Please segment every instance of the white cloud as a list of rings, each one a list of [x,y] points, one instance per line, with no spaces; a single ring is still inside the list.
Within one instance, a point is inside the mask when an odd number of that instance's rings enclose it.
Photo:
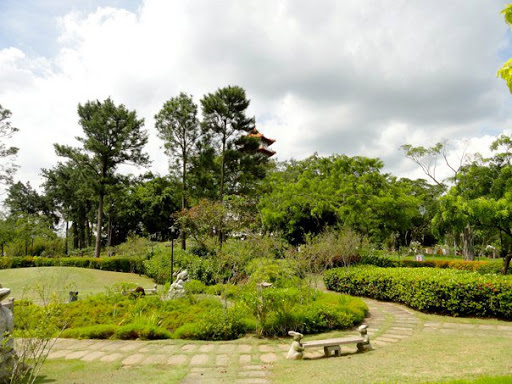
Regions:
[[[13,111],[13,123],[21,129],[16,139],[19,148],[20,178],[38,185],[39,168],[53,166],[57,160],[53,152],[53,142],[74,144],[74,136],[81,135],[76,113],[77,103],[110,97],[146,118],[146,126],[152,133],[148,148],[156,171],[166,173],[167,163],[153,129],[153,116],[167,99],[183,91],[193,94],[196,100],[219,87],[235,84],[244,87],[252,100],[251,113],[256,115],[258,125],[267,136],[278,139],[274,146],[280,159],[302,158],[316,152],[321,154],[342,153],[382,157],[389,171],[408,176],[422,176],[402,155],[399,146],[405,143],[429,146],[442,139],[469,140],[471,148],[481,148],[509,125],[512,98],[495,74],[501,63],[499,53],[506,45],[507,29],[499,14],[502,4],[473,0],[444,2],[394,1],[373,0],[369,2],[324,0],[320,2],[279,0],[237,2],[225,0],[162,1],[145,0],[136,12],[112,7],[101,7],[91,13],[70,12],[57,20],[60,34],[56,42],[57,54],[49,58],[30,57],[18,47],[0,49],[0,103]]]

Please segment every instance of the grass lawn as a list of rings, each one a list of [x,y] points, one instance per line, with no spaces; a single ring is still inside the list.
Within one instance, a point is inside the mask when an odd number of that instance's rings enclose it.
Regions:
[[[33,267],[31,268],[24,268],[0,270],[0,282],[2,286],[11,289],[10,298],[20,299],[24,298],[28,299],[39,300],[43,297],[48,297],[54,291],[61,300],[68,300],[68,291],[73,290],[79,291],[79,297],[83,297],[89,294],[104,292],[106,286],[122,282],[135,283],[145,288],[153,288],[154,283],[152,279],[134,274],[73,267]]]
[[[512,383],[512,361],[510,357],[512,338],[502,336],[498,333],[482,335],[474,331],[454,331],[449,334],[441,333],[418,332],[408,339],[367,353],[346,355],[340,358],[305,360],[301,362],[284,360],[274,366],[272,378],[274,384],[291,382],[294,378],[300,378],[301,383],[417,383],[443,383],[463,379],[454,383],[467,383],[478,379],[477,383]],[[481,320],[482,324],[488,324],[488,321]]]
[[[170,384],[179,383],[183,378],[187,372],[187,368],[183,367],[171,367],[164,365],[122,366],[119,362],[115,363],[93,362],[85,362],[78,360],[47,360],[35,382],[40,384],[51,383],[97,384],[97,383],[120,384],[133,383]]]

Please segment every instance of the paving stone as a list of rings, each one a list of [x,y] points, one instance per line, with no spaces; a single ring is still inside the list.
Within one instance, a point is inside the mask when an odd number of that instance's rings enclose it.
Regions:
[[[200,352],[211,352],[214,348],[215,346],[212,344],[205,344],[200,346],[199,349]]]
[[[235,349],[235,345],[231,344],[222,344],[218,346],[218,351],[224,353],[229,353],[234,351]]]
[[[262,370],[267,369],[267,367],[266,365],[262,365],[258,364],[260,365],[247,365],[243,367],[243,369],[250,370]]]
[[[262,354],[260,357],[261,361],[266,362],[264,363],[269,363],[277,361],[278,358],[276,354],[274,353],[268,353],[266,354]]]
[[[438,322],[425,322],[424,325],[424,327],[440,327],[442,323]]]
[[[168,356],[164,354],[154,354],[146,357],[146,359],[142,361],[142,364],[162,364],[166,363]]]
[[[133,343],[128,343],[122,346],[118,349],[119,351],[126,352],[133,351],[141,347],[141,345]]]
[[[265,379],[259,378],[249,378],[245,379],[240,379],[235,381],[235,383],[240,384],[265,384],[269,383],[269,381]]]
[[[408,338],[411,336],[409,335],[397,334],[387,333],[383,336],[388,337],[389,337],[397,339],[403,339]]]
[[[69,347],[71,347],[76,344],[76,340],[72,339],[57,339],[55,343],[54,348],[65,349],[66,349]]]
[[[258,348],[259,351],[262,352],[274,352],[275,348],[273,346],[269,345],[259,345]]]
[[[85,347],[85,348],[89,350],[96,350],[101,349],[102,345],[103,345],[102,341],[96,341]]]
[[[178,354],[180,355],[174,355],[169,357],[167,361],[167,364],[174,365],[183,365],[186,363],[187,359],[186,355]]]
[[[388,343],[394,343],[400,340],[389,337],[386,337],[387,335],[386,336],[382,336],[377,338],[376,341],[382,341]]]
[[[283,351],[288,351],[290,348],[290,344],[280,344],[279,343],[278,348]]]
[[[107,345],[102,348],[105,351],[112,351],[114,352],[119,350],[124,344],[125,343],[119,342],[113,342]]]
[[[497,328],[498,330],[511,331],[512,333],[512,326],[510,326],[498,325]]]
[[[483,324],[478,326],[479,329],[492,330],[496,330],[498,329],[496,325],[491,325]]]
[[[64,357],[72,351],[69,350],[59,350],[55,351],[51,351],[48,355],[48,358],[52,359],[56,358],[60,358]]]
[[[109,345],[113,344],[112,343],[112,341],[109,341],[102,340],[98,341],[89,347],[88,349],[101,350],[102,350]]]
[[[81,358],[82,361],[92,361],[100,358],[105,355],[105,352],[99,351],[94,351],[92,352],[91,352]]]
[[[170,353],[175,352],[178,350],[178,346],[176,345],[165,345],[158,349],[159,352],[166,353]]]
[[[401,331],[405,333],[412,333],[414,332],[413,328],[406,327],[394,326],[389,328],[391,329],[389,330],[397,331]]]
[[[268,371],[264,371],[260,370],[254,371],[246,371],[248,370],[239,372],[239,376],[248,377],[264,377],[269,375],[271,373]]]
[[[143,354],[132,354],[134,355],[130,355],[122,361],[122,364],[125,365],[133,365],[141,362],[145,357],[145,355]]]
[[[77,351],[69,353],[65,356],[65,359],[78,359],[91,352],[86,350],[87,351]]]
[[[190,365],[204,365],[208,364],[209,359],[209,355],[205,354],[199,354],[193,356],[190,361]]]
[[[215,360],[217,366],[224,366],[228,365],[229,361],[229,356],[224,354],[220,354],[222,355],[217,355]]]
[[[194,351],[197,347],[197,345],[191,344],[187,344],[183,346],[182,345],[181,350],[185,352],[189,352]]]
[[[242,365],[248,364],[251,360],[251,356],[246,354],[244,355],[240,355],[239,359],[239,363]]]
[[[238,353],[239,352],[244,353],[248,353],[252,351],[252,345],[246,344],[241,344],[237,346]]]
[[[111,362],[119,360],[123,355],[119,353],[113,353],[104,356],[100,358],[100,361],[107,362]]]

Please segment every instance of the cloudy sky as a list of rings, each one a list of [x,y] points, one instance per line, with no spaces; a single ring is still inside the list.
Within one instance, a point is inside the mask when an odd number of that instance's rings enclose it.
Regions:
[[[463,141],[469,143],[469,152],[485,152],[496,135],[512,132],[512,97],[502,80],[496,78],[496,71],[512,54],[512,34],[499,12],[505,5],[504,1],[462,0],[441,1],[397,0],[244,0],[0,0],[0,104],[13,112],[12,123],[21,130],[12,141],[20,148],[18,179],[40,185],[40,169],[56,165],[53,143],[76,144],[74,137],[83,133],[77,123],[77,104],[111,96],[116,103],[122,103],[142,116],[151,135],[148,150],[153,161],[152,171],[167,174],[168,164],[155,133],[153,117],[166,100],[182,91],[192,94],[197,102],[205,94],[227,85],[239,85],[245,88],[251,101],[250,114],[255,116],[258,128],[267,136],[277,140],[273,146],[280,160],[304,158],[316,152],[322,155],[341,153],[383,158],[387,171],[400,176],[417,177],[422,175],[398,148],[405,143],[428,146],[442,140],[451,140],[454,160]]]

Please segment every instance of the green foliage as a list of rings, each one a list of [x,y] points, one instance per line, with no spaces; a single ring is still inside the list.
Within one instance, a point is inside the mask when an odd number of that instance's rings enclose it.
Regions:
[[[241,299],[256,320],[256,333],[261,336],[285,336],[289,330],[294,330],[309,333],[316,333],[331,330],[348,328],[362,321],[367,313],[367,307],[360,299],[328,293],[323,293],[316,291],[314,295],[305,296],[302,289],[294,288],[270,288],[257,290],[253,285],[245,288],[241,293]]]
[[[11,138],[14,133],[18,132],[18,128],[12,126],[11,122],[9,121],[12,115],[10,111],[0,105],[0,158],[3,162],[0,165],[0,184],[7,184],[12,182],[12,177],[18,166],[12,162],[18,151],[18,147],[8,146],[6,145],[5,140]]]
[[[249,277],[249,281],[255,283],[255,284],[263,282],[271,283],[276,287],[281,288],[299,284],[299,277],[301,274],[298,264],[293,260],[287,259],[257,258],[250,261],[245,267],[245,272]]]
[[[144,120],[138,119],[135,111],[128,111],[124,105],[116,106],[112,100],[109,98],[104,101],[90,101],[82,105],[78,105],[79,122],[83,129],[85,137],[77,137],[83,148],[75,148],[64,145],[55,144],[56,155],[68,158],[80,169],[88,169],[93,175],[87,180],[93,187],[98,197],[98,221],[96,239],[95,256],[99,258],[101,246],[101,235],[103,223],[103,205],[105,196],[114,191],[121,179],[116,174],[117,166],[128,162],[138,165],[145,166],[149,164],[149,156],[143,152],[143,148],[147,142],[148,138],[147,132],[143,130]]]
[[[66,257],[54,258],[31,256],[25,257],[0,257],[0,269],[33,267],[50,266],[55,266],[76,267],[98,269],[110,271],[144,274],[143,264],[139,261],[133,258],[111,257],[100,258],[88,257]]]
[[[202,282],[198,280],[194,280],[192,279],[184,284],[185,291],[189,294],[197,294],[204,293],[206,289],[206,285]]]
[[[391,234],[410,228],[412,219],[420,215],[420,199],[412,195],[388,175],[380,173],[383,166],[381,160],[357,156],[353,157],[338,155],[323,158],[315,155],[307,159],[285,163],[280,169],[268,176],[267,181],[271,191],[260,199],[260,207],[263,223],[268,230],[281,232],[290,243],[296,245],[303,243],[308,235],[315,236],[329,227],[347,227],[379,244]]]
[[[183,325],[175,331],[174,338],[188,339],[209,340],[229,340],[236,339],[241,337],[251,330],[251,321],[245,318],[243,313],[240,312],[240,308],[233,308],[223,309],[217,308],[205,314],[203,318],[197,322],[193,323],[188,323]]]
[[[385,268],[362,266],[349,268],[338,268],[327,271],[324,275],[324,282],[329,289],[349,294],[369,297],[381,300],[392,301],[405,304],[421,311],[457,316],[468,316],[491,317],[506,319],[512,319],[512,277],[485,275],[464,271],[426,268],[415,269],[407,268]]]

